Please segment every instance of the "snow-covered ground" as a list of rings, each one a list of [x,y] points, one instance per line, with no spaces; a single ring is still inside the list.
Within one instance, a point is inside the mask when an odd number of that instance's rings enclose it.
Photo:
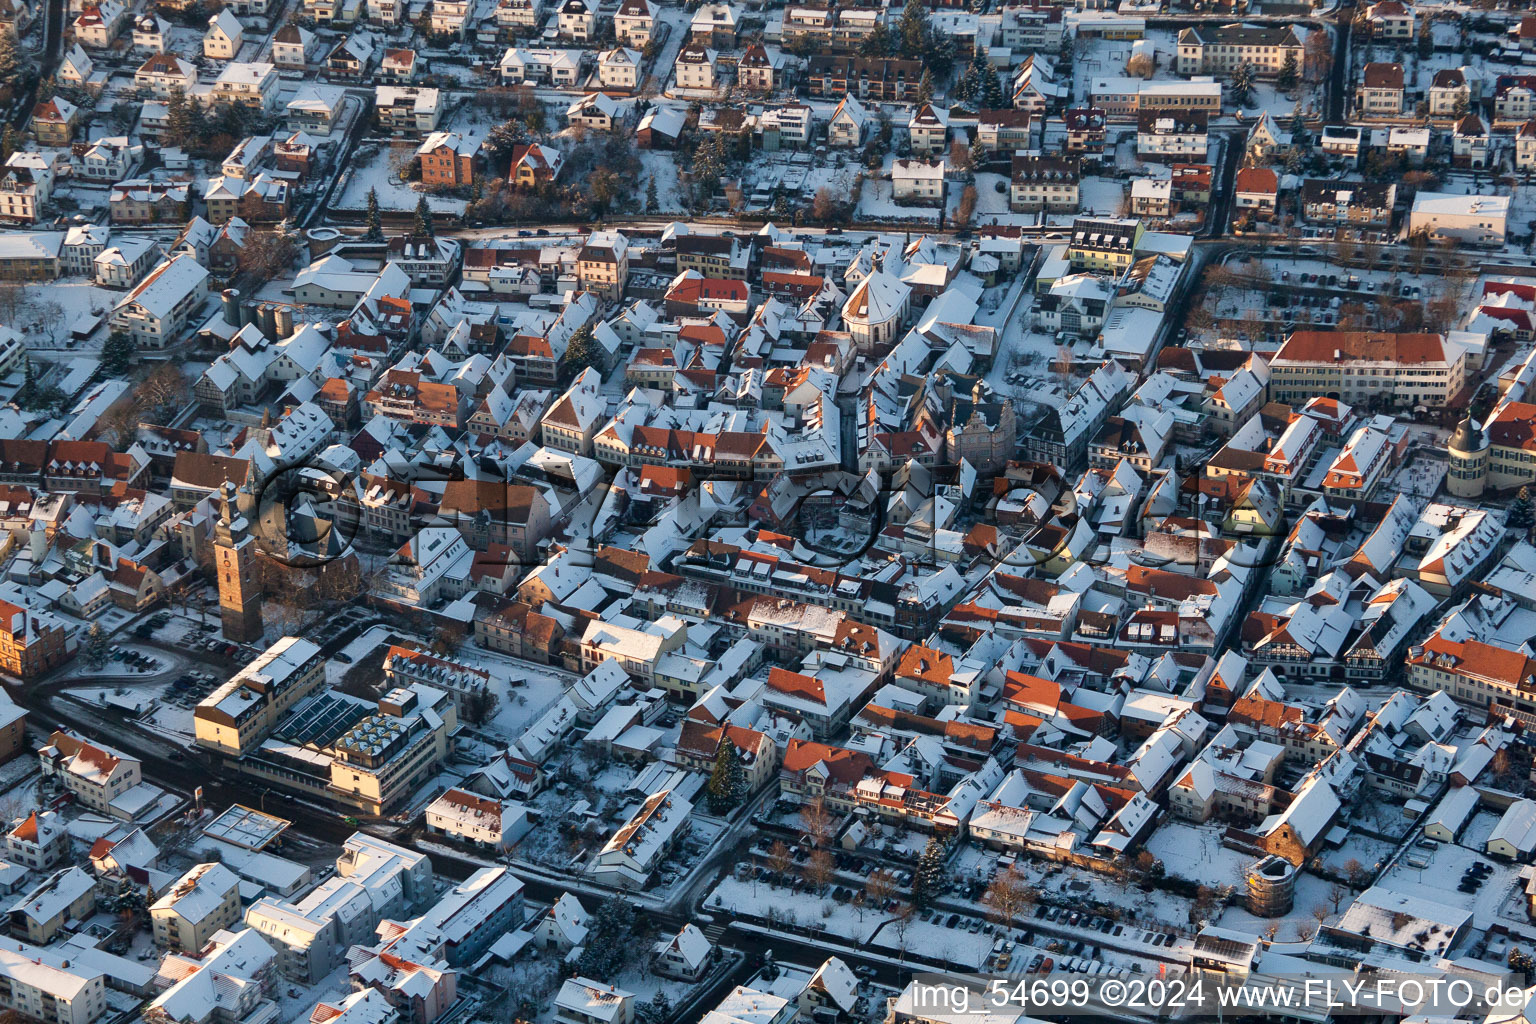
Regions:
[[[1203,884],[1240,886],[1243,881],[1243,870],[1255,860],[1252,855],[1228,849],[1222,845],[1221,838],[1227,826],[1219,824],[1196,824],[1172,820],[1161,825],[1146,844],[1146,849],[1163,862],[1167,874]]]

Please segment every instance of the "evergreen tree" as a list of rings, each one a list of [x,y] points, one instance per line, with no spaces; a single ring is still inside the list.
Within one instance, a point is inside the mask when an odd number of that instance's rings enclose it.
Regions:
[[[1432,24],[1429,18],[1421,16],[1419,29],[1416,42],[1417,46],[1417,53],[1420,60],[1430,60],[1434,52],[1434,46]]]
[[[985,78],[991,69],[980,53],[976,53],[962,76],[958,89],[960,98],[974,107],[980,107],[985,98]]]
[[[88,666],[95,670],[100,670],[107,662],[109,654],[108,635],[99,622],[93,622],[87,632],[82,649],[82,654]]]
[[[101,353],[101,370],[107,377],[120,377],[125,374],[136,354],[136,347],[130,335],[124,332],[113,331],[103,345]]]
[[[16,143],[17,139],[14,124],[7,123],[3,133],[0,137],[0,164],[5,163],[16,150]]]
[[[363,237],[366,242],[383,242],[385,239],[376,188],[370,188],[367,194],[365,205],[365,221],[366,229]]]
[[[1299,65],[1294,52],[1287,52],[1277,76],[1276,83],[1278,88],[1282,90],[1289,90],[1295,87],[1299,79]]]
[[[435,238],[432,213],[426,197],[424,195],[419,198],[415,211],[413,226],[413,236]]]
[[[167,103],[166,137],[173,145],[184,146],[193,139],[197,130],[194,106],[180,86],[172,88]]]
[[[485,139],[484,146],[493,154],[500,157],[509,158],[517,146],[526,143],[528,134],[528,127],[523,120],[511,119],[493,127]]]
[[[630,954],[635,922],[634,907],[622,896],[616,894],[604,900],[594,911],[582,953],[577,965],[578,972],[583,976],[610,982],[624,966]]]
[[[1298,102],[1292,114],[1291,122],[1289,128],[1291,136],[1291,143],[1294,149],[1300,152],[1305,152],[1311,148],[1312,140]]]
[[[13,28],[6,27],[0,30],[0,83],[14,85],[26,79],[32,73],[30,57],[20,48]]]
[[[651,175],[648,179],[646,194],[646,213],[656,213],[659,209],[659,204],[658,191],[655,176]]]
[[[663,989],[658,989],[654,997],[650,1001],[636,1005],[636,1018],[637,1024],[666,1024],[672,1015],[672,1002]]]
[[[780,190],[774,202],[774,218],[780,222],[789,223],[793,218],[793,212],[788,193]]]
[[[1510,506],[1507,515],[1507,525],[1512,529],[1525,530],[1530,528],[1536,521],[1536,509],[1533,505],[1532,495],[1529,486],[1522,486]]]
[[[862,41],[859,48],[859,55],[869,57],[883,57],[891,55],[892,47],[892,38],[889,30],[883,22],[877,22],[874,28]]]
[[[983,62],[984,67],[982,83],[983,89],[982,99],[984,107],[988,109],[1000,109],[1005,105],[1006,99],[996,71],[989,65]]]
[[[988,160],[989,156],[985,146],[979,136],[970,143],[969,153],[972,169],[974,170],[981,167]]]
[[[1063,33],[1058,55],[1056,69],[1058,79],[1064,81],[1070,79],[1076,55],[1076,39],[1070,31]]]
[[[937,836],[933,836],[929,840],[919,860],[912,882],[912,902],[915,907],[923,909],[931,905],[944,888],[945,864],[948,853],[947,845]]]
[[[924,0],[907,0],[897,28],[897,35],[901,56],[914,59],[923,57],[928,47],[930,29],[928,21],[927,8]]]
[[[590,325],[584,325],[573,333],[568,342],[563,363],[570,374],[575,375],[599,362],[597,348],[593,330]]]
[[[726,736],[722,736],[707,788],[710,809],[717,814],[727,813],[739,804],[746,788],[744,767],[735,743]]]
[[[217,128],[209,132],[205,126],[209,119],[199,119],[199,138],[206,138],[213,134],[227,134],[236,138],[241,138],[249,134],[252,126],[252,117],[250,109],[240,103],[223,103],[218,106],[217,117],[212,119]]]
[[[931,102],[933,94],[934,84],[931,70],[925,68],[916,95],[916,103],[920,105]]]
[[[1234,103],[1238,106],[1246,106],[1250,101],[1255,78],[1255,71],[1251,62],[1244,60],[1235,67],[1232,73],[1230,81]]]

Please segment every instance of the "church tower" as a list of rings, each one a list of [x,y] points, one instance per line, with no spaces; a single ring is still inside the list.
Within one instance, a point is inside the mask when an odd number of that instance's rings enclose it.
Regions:
[[[234,485],[226,481],[219,493],[220,518],[215,528],[215,557],[222,622],[222,634],[226,640],[238,643],[258,642],[263,636],[261,588],[256,578],[256,551],[247,520],[237,507]]]

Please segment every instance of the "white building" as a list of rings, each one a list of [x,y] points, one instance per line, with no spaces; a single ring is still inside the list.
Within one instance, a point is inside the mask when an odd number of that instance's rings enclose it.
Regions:
[[[641,55],[639,51],[622,47],[617,47],[599,54],[598,63],[599,83],[605,88],[633,90],[638,87]]]
[[[941,203],[944,195],[945,165],[943,160],[930,161],[918,159],[898,159],[893,164],[891,174],[893,197],[896,201],[926,205]]]
[[[850,332],[857,347],[867,349],[895,342],[910,313],[911,287],[882,270],[876,270],[859,283],[850,295],[842,310],[845,329]]]
[[[0,1000],[0,1006],[30,1020],[61,1024],[91,1024],[108,1017],[105,977],[101,971],[71,958],[67,954],[4,937],[0,939]]]
[[[1472,196],[1420,191],[1415,196],[1409,217],[1408,234],[1426,233],[1432,240],[1447,239],[1463,244],[1500,248],[1505,242],[1510,204],[1509,195]]]
[[[531,824],[527,808],[517,801],[506,803],[451,787],[425,809],[425,824],[428,831],[446,835],[500,852],[508,849],[530,830]]]
[[[601,882],[625,888],[642,888],[668,853],[687,833],[693,805],[669,789],[650,796],[622,827],[614,833],[588,866],[588,872]]]
[[[207,295],[208,271],[189,256],[183,255],[160,264],[113,308],[110,319],[111,330],[127,333],[138,347],[159,349],[175,342],[189,325],[191,316],[201,307]]]
[[[203,39],[203,55],[211,59],[232,60],[238,54],[244,41],[243,28],[239,21],[228,8],[224,8],[209,19],[208,28]]]

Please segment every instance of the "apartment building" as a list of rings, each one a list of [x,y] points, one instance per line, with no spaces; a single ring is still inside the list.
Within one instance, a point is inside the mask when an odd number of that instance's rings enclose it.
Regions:
[[[159,947],[193,953],[203,949],[217,931],[233,926],[239,920],[241,907],[239,888],[240,879],[233,871],[219,863],[196,864],[180,878],[149,908],[155,942]]]
[[[104,745],[88,742],[59,730],[51,734],[47,745],[38,751],[43,776],[55,778],[85,806],[104,814],[115,815],[112,803],[142,782],[142,768],[138,760]]]
[[[1268,77],[1278,75],[1288,56],[1294,59],[1296,68],[1300,68],[1304,55],[1302,43],[1291,26],[1256,26],[1230,24],[1219,26],[1200,25],[1184,29],[1178,35],[1176,65],[1178,73],[1186,75],[1205,74],[1227,76],[1242,63],[1249,63],[1258,75]]]
[[[194,713],[195,738],[198,746],[232,757],[239,757],[263,740],[282,717],[298,703],[323,687],[325,659],[318,646],[307,640],[291,636],[280,639],[224,684],[217,688],[199,703]]]
[[[1062,211],[1077,211],[1080,202],[1079,185],[1081,174],[1079,157],[1016,155],[1012,158],[1010,189],[1010,208],[1017,212],[1029,212],[1041,210]]]
[[[192,317],[201,307],[207,295],[208,272],[192,255],[180,255],[159,265],[117,303],[110,316],[110,329],[128,334],[139,348],[162,349],[178,341],[191,324]]]
[[[1313,397],[1333,398],[1359,407],[1375,402],[1400,408],[1444,407],[1460,393],[1466,381],[1466,350],[1439,334],[1404,334],[1345,331],[1300,331],[1292,333],[1272,358],[1270,392],[1274,400],[1298,405]]]

